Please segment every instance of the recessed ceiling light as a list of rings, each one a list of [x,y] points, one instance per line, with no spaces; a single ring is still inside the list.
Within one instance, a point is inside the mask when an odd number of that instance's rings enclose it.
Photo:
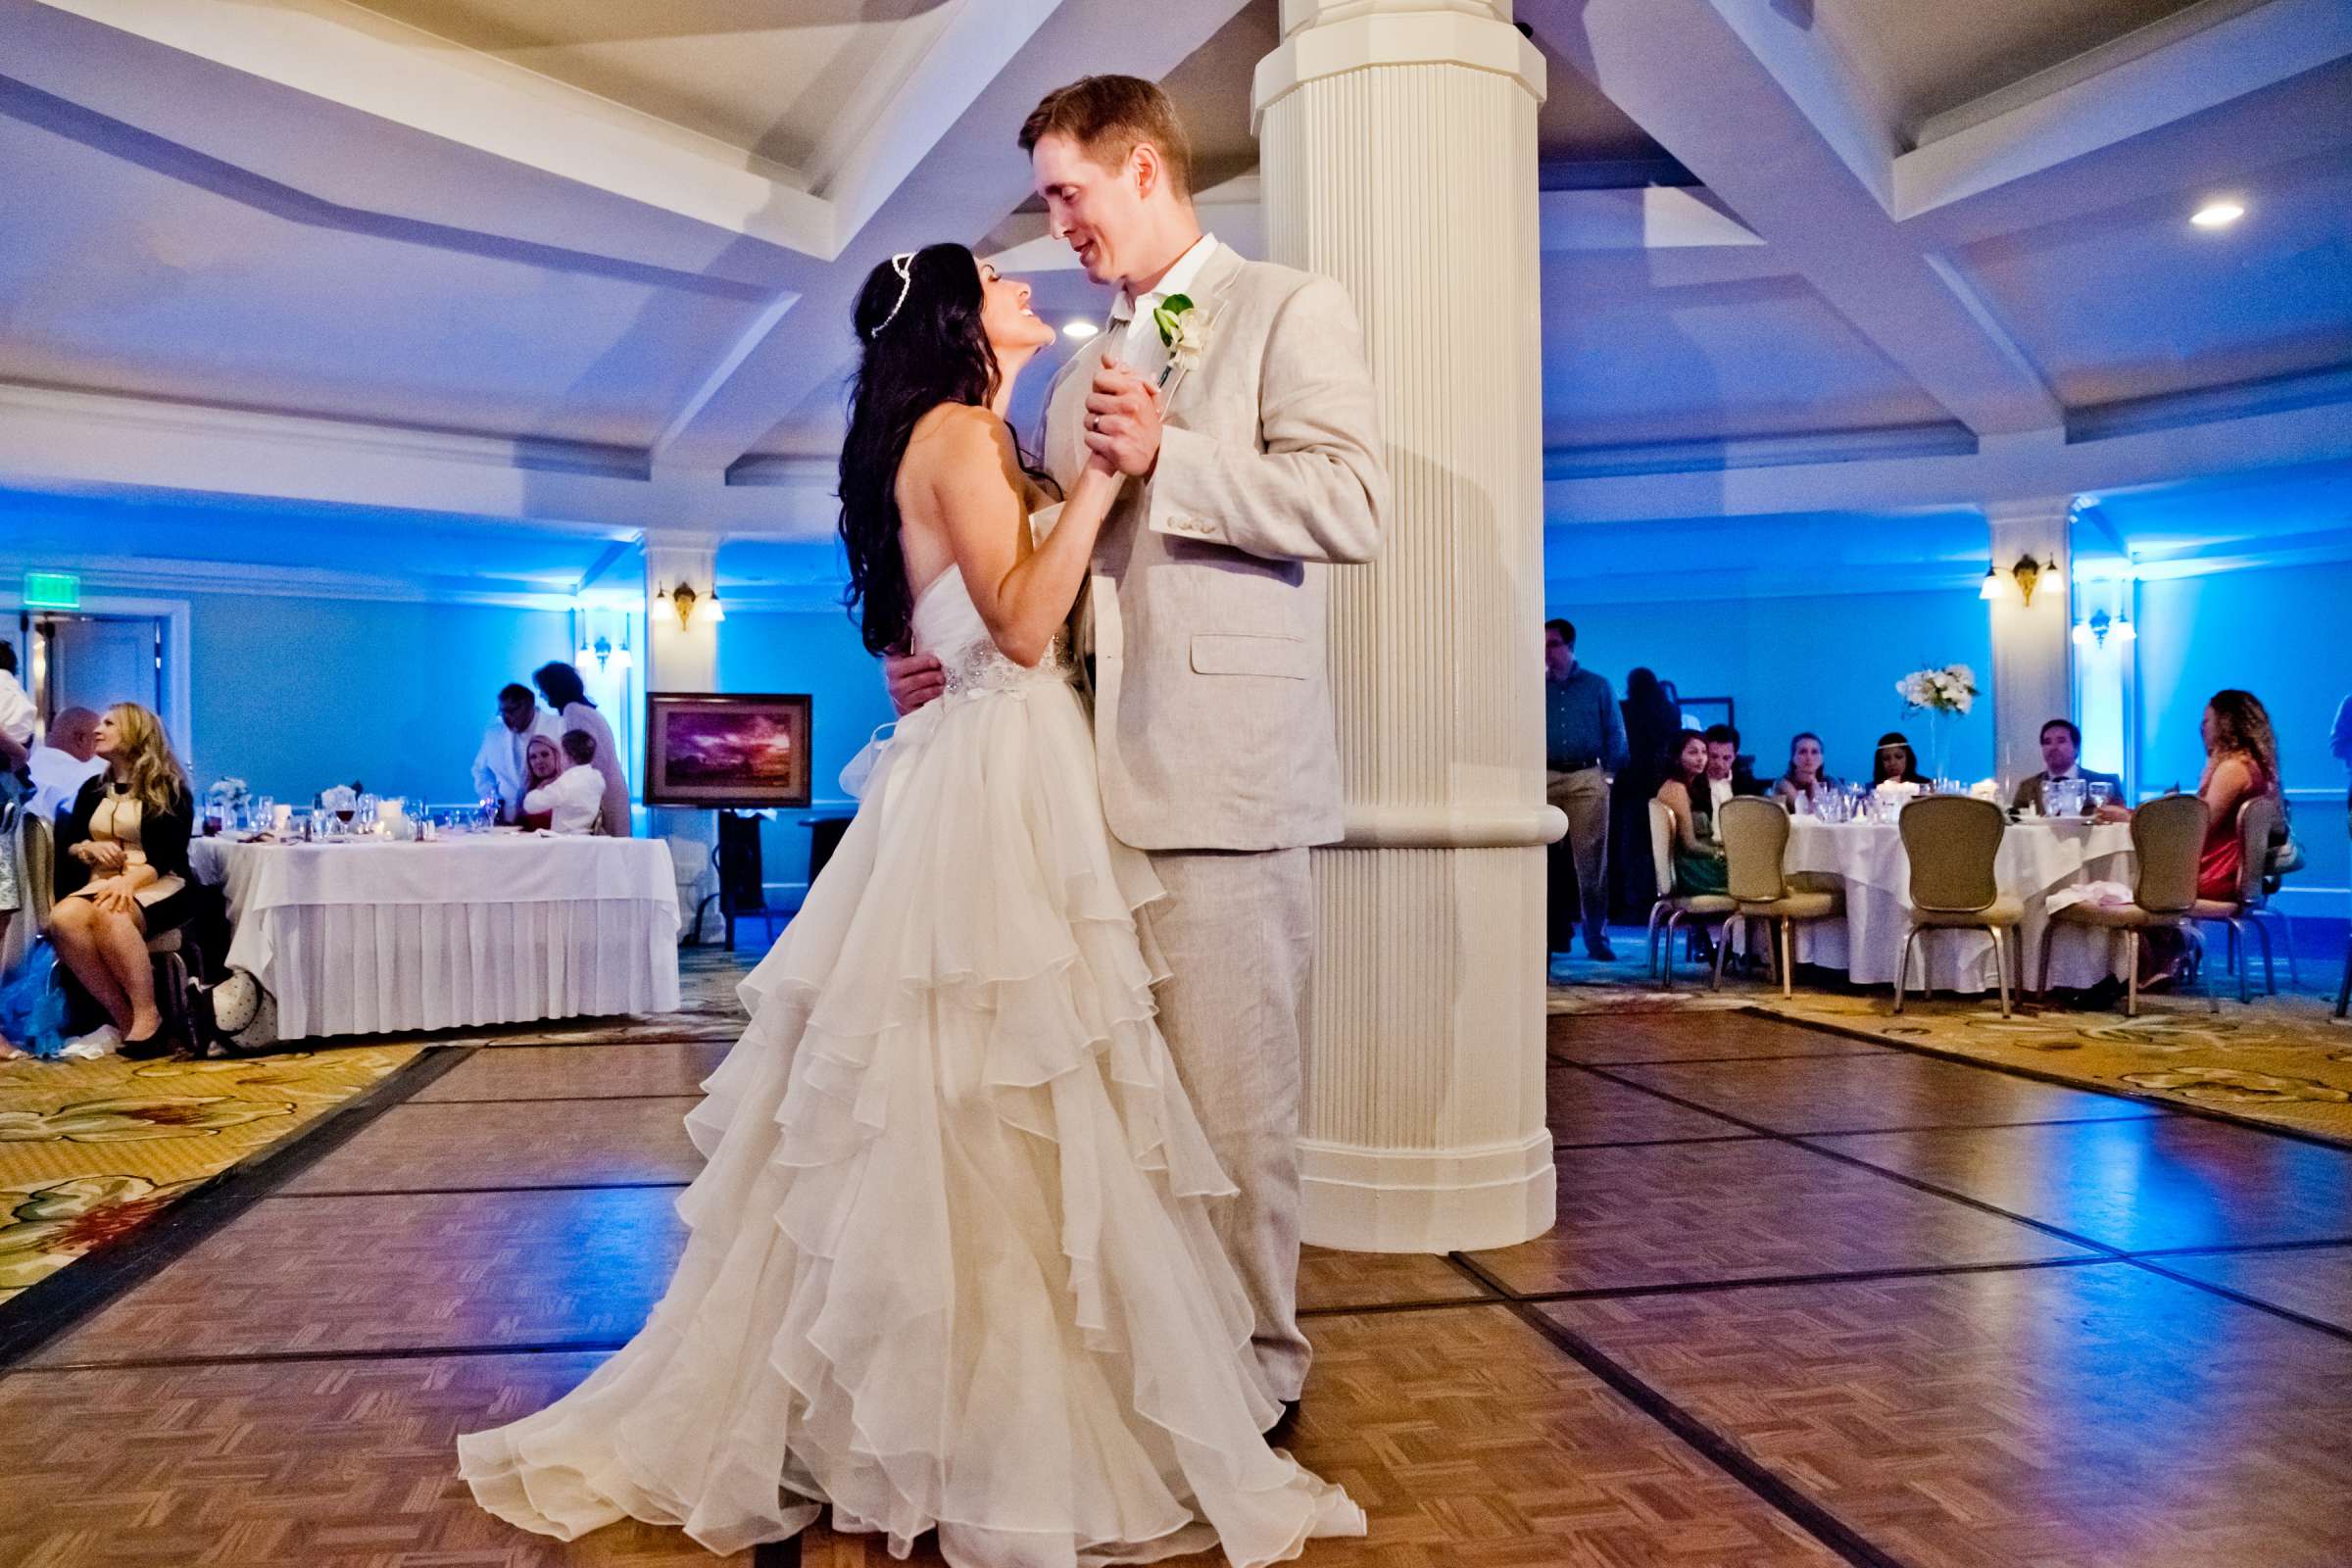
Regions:
[[[2225,199],[2209,203],[2194,213],[2189,220],[2196,226],[2208,229],[2217,229],[2227,227],[2244,216],[2245,209],[2239,203]]]
[[[1097,335],[1100,329],[1094,322],[1081,319],[1074,319],[1064,323],[1061,328],[1061,335],[1074,341],[1082,341]]]

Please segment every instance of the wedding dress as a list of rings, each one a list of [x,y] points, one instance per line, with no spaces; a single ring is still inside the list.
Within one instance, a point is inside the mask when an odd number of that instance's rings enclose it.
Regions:
[[[883,1532],[897,1555],[928,1528],[958,1568],[1061,1568],[1147,1561],[1217,1545],[1242,1568],[1298,1556],[1309,1536],[1364,1533],[1357,1506],[1260,1437],[1278,1412],[1252,1377],[1250,1308],[1208,1224],[1205,1202],[1228,1192],[1152,1018],[1155,959],[1136,911],[1161,894],[1144,857],[1108,837],[1097,793],[1093,740],[1062,653],[1030,669],[999,653],[955,567],[918,596],[913,633],[948,668],[948,694],[902,721],[838,850],[782,939],[741,987],[753,1019],[686,1121],[708,1166],[678,1200],[691,1239],[667,1292],[639,1335],[557,1404],[502,1428],[460,1438],[460,1470],[484,1507],[520,1527],[568,1540],[624,1516],[676,1526],[719,1554],[795,1534],[831,1504],[835,1529]]]

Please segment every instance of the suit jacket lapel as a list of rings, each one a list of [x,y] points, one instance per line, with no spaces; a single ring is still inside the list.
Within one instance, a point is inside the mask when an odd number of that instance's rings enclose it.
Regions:
[[[1194,304],[1194,312],[1210,347],[1204,347],[1203,354],[1213,351],[1213,329],[1229,286],[1245,265],[1243,257],[1220,241],[1204,263],[1187,292]],[[1163,410],[1173,413],[1178,393],[1189,375],[1185,368],[1174,368],[1161,388]]]

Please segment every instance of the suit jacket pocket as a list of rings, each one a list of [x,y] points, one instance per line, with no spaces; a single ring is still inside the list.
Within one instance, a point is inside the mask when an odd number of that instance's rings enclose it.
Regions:
[[[1198,634],[1192,639],[1191,663],[1194,672],[1210,675],[1254,675],[1304,680],[1312,675],[1319,651],[1302,638],[1276,634]]]

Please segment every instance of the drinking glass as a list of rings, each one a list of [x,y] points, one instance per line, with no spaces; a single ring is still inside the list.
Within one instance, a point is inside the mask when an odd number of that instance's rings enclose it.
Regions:
[[[251,828],[255,833],[268,832],[273,827],[275,802],[271,797],[262,796],[253,799],[251,812]]]
[[[2093,810],[2102,809],[2114,803],[2116,792],[2115,786],[2107,781],[2101,780],[2088,782],[2087,790]]]

